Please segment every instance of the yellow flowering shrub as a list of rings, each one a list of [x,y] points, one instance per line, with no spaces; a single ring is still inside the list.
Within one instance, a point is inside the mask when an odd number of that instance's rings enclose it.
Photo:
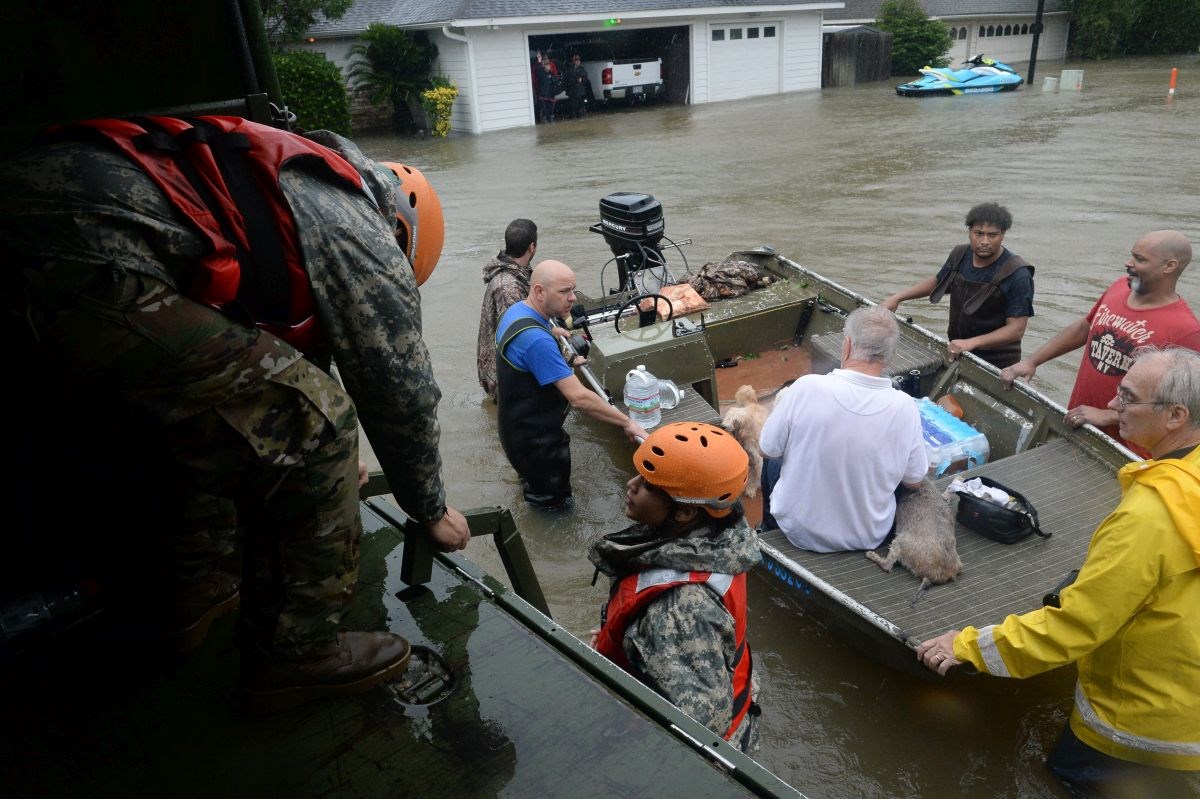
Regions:
[[[458,93],[457,87],[452,86],[440,86],[421,92],[421,101],[432,126],[432,135],[440,137],[446,136],[450,130],[450,120],[452,107]]]

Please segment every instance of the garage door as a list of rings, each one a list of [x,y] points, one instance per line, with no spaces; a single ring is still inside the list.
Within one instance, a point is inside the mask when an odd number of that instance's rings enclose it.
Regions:
[[[726,100],[758,95],[778,93],[780,84],[780,57],[781,23],[756,21],[750,22],[709,25],[709,94],[712,101]]]

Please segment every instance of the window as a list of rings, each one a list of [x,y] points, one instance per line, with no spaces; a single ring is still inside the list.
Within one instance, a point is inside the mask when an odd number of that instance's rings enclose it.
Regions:
[[[1028,34],[1028,30],[1029,26],[1027,24],[1023,24],[1021,27],[1021,35],[1025,35]]]
[[[993,26],[988,26],[986,36],[991,37],[995,35],[995,27]]]
[[[979,37],[982,38],[986,35],[984,26],[980,26],[979,33]]]
[[[747,39],[754,39],[759,38],[760,30],[758,27],[747,28]]]
[[[964,27],[960,27],[958,37],[961,40],[966,40],[968,35],[967,29]]]
[[[1006,25],[1004,31],[1004,36],[1008,36],[1012,35],[1012,26],[1010,25]]]
[[[957,28],[951,28],[949,32],[951,40],[957,40]]]
[[[712,41],[725,41],[725,29],[712,29]]]
[[[740,28],[730,28],[729,31],[729,36],[730,40],[741,40],[743,37],[743,30]]]
[[[772,38],[776,36],[776,30],[775,26],[764,26],[763,31],[763,38]]]

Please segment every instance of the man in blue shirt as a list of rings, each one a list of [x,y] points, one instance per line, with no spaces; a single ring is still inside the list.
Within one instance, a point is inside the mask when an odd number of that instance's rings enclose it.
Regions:
[[[521,478],[525,500],[546,509],[561,506],[571,498],[569,436],[562,427],[567,411],[573,407],[593,418],[621,427],[631,441],[647,437],[646,431],[582,383],[566,360],[555,337],[567,334],[551,320],[567,315],[575,301],[576,278],[572,269],[562,262],[550,260],[539,263],[532,271],[529,296],[506,311],[497,327],[497,393],[500,441],[507,457]]]

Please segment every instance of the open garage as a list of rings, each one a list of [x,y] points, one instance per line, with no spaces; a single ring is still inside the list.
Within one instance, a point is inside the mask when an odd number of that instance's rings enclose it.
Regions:
[[[684,103],[688,101],[690,84],[689,29],[685,25],[656,28],[589,31],[529,35],[529,49],[531,58],[538,52],[548,54],[561,68],[566,66],[574,52],[580,52],[586,60],[590,55],[611,52],[614,58],[623,61],[634,60],[638,61],[660,59],[663,85],[655,100],[659,102]],[[600,47],[587,47],[594,43]]]

